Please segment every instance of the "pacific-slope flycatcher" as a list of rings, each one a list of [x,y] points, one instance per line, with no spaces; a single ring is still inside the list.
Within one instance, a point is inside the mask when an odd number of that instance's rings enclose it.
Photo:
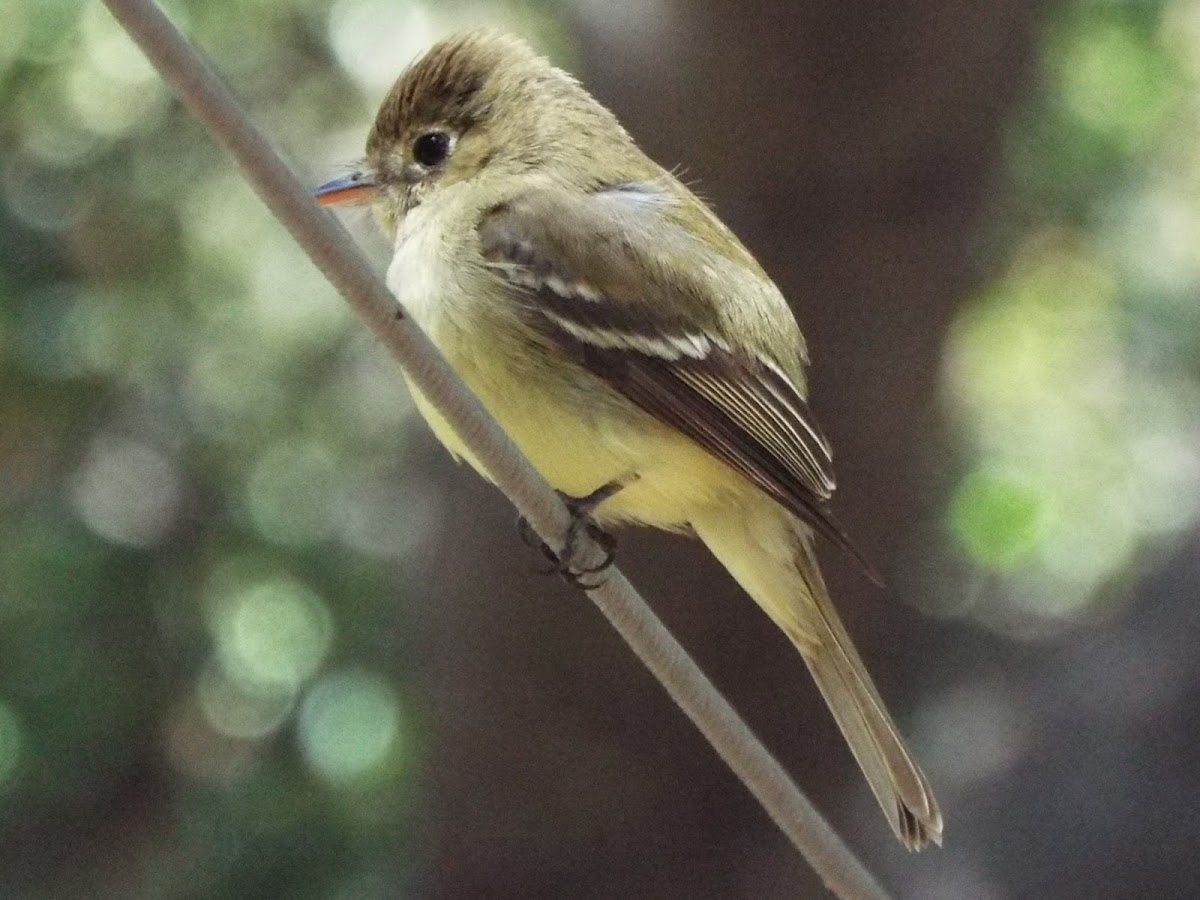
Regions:
[[[696,534],[799,649],[897,836],[914,850],[941,838],[942,818],[927,781],[903,743],[829,598],[813,553],[814,534],[847,544],[826,505],[834,489],[830,448],[806,404],[804,339],[782,295],[742,244],[686,186],[643,154],[613,115],[571,78],[514,39],[492,33],[472,33],[441,42],[401,75],[377,114],[361,169],[318,190],[322,203],[372,203],[395,246],[387,281],[397,297],[546,479],[564,494],[581,498],[608,484],[621,487],[591,511],[598,523],[639,523]],[[488,476],[436,411],[416,392],[416,403],[443,445]]]

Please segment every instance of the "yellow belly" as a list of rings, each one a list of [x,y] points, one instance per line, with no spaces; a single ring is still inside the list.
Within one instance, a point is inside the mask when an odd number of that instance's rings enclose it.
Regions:
[[[634,522],[671,530],[686,528],[696,513],[750,487],[744,478],[684,436],[646,415],[637,414],[627,418],[587,418],[541,390],[528,387],[504,391],[502,400],[468,377],[468,382],[514,442],[551,485],[569,496],[581,497],[614,480],[628,481],[627,487],[602,504],[594,514],[601,523]],[[457,458],[462,459],[491,481],[487,472],[437,410],[410,384],[417,408],[442,444]]]

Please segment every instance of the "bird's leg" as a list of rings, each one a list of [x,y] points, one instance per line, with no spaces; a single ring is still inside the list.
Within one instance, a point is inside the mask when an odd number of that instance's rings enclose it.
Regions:
[[[518,519],[518,528],[522,541],[527,545],[539,549],[552,565],[541,570],[545,574],[556,573],[561,575],[570,583],[585,590],[596,587],[604,580],[585,581],[585,576],[598,575],[611,566],[615,559],[617,543],[615,537],[601,528],[592,517],[593,511],[602,503],[613,496],[635,479],[635,474],[606,483],[584,497],[574,497],[558,492],[568,509],[571,520],[561,552],[555,552],[532,530],[523,516]],[[584,534],[599,546],[605,555],[598,564],[579,568],[575,563],[580,547],[580,539]]]
[[[586,496],[578,498],[563,496],[563,500],[571,515],[571,524],[567,532],[563,549],[559,557],[559,571],[564,578],[577,587],[588,589],[598,586],[603,581],[602,577],[590,583],[584,581],[585,576],[600,575],[613,564],[616,555],[617,543],[615,536],[601,528],[592,517],[593,511],[602,503],[624,488],[629,479],[616,479],[605,484]],[[595,565],[577,568],[574,562],[579,550],[580,537],[583,533],[592,539],[603,551],[603,558]]]

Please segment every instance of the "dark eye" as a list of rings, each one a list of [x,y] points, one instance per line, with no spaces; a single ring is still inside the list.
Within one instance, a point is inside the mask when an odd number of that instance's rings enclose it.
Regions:
[[[449,154],[451,141],[449,134],[439,131],[431,131],[420,136],[413,142],[413,156],[416,162],[427,168],[431,168],[443,163]]]

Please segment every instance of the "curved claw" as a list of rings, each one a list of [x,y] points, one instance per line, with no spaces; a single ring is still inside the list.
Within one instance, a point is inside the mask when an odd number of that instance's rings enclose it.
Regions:
[[[588,535],[600,548],[604,554],[603,559],[594,566],[579,569],[578,574],[583,575],[600,573],[612,566],[616,558],[617,540],[614,535],[604,530],[593,521],[589,519],[584,521],[585,529]]]
[[[605,531],[589,518],[581,518],[576,521],[568,535],[568,546],[564,548],[563,561],[560,565],[560,574],[572,585],[584,590],[590,590],[600,586],[607,578],[603,575],[613,564],[616,558],[617,540],[613,535]],[[602,549],[604,555],[600,562],[590,567],[576,568],[570,564],[580,532],[584,532]],[[590,580],[585,580],[589,576],[599,576]]]

